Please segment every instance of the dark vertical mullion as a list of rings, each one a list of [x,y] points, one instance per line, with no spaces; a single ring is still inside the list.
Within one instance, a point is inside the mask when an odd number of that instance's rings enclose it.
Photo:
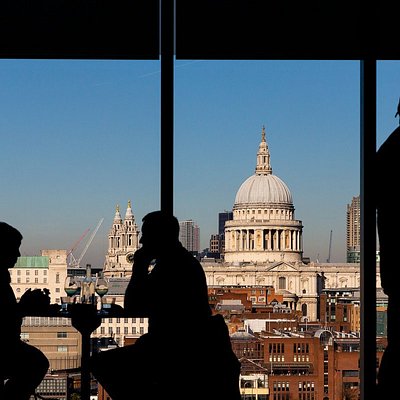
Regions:
[[[161,209],[172,214],[173,212],[173,142],[174,106],[174,43],[174,0],[161,0],[161,36],[160,40],[161,46]]]
[[[361,341],[360,368],[361,400],[375,399],[376,379],[376,217],[374,197],[374,176],[376,145],[376,59],[366,59],[361,61],[361,89],[360,93],[361,99],[361,135],[360,139],[361,147],[361,163],[360,167],[361,173],[361,194],[360,198],[361,216],[361,260],[360,264],[361,288]]]

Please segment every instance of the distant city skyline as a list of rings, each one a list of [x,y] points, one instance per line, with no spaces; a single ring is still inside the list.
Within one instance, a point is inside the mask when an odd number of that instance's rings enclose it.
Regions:
[[[331,262],[344,262],[346,258],[346,208],[353,197],[360,195],[360,66],[358,61],[228,61],[180,60],[175,62],[175,117],[174,212],[179,220],[192,219],[200,228],[202,249],[207,247],[211,234],[218,234],[218,213],[232,210],[236,193],[243,181],[253,174],[262,125],[265,125],[273,172],[287,184],[293,196],[296,216],[304,225],[304,256],[325,261],[328,257],[330,234],[332,229]],[[24,236],[22,255],[38,255],[42,249],[69,249],[89,227],[83,246],[100,219],[105,218],[81,262],[102,266],[107,248],[107,236],[118,204],[123,214],[130,199],[138,226],[146,213],[160,207],[160,61],[42,60],[0,60],[0,79],[2,89],[0,96],[0,158],[2,195],[0,201],[0,219],[19,228]],[[378,62],[377,146],[398,126],[395,114],[400,93],[400,64],[396,61]]]

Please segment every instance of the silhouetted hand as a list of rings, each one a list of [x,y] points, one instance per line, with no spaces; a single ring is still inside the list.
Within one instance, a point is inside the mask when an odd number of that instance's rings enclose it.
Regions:
[[[79,332],[84,333],[90,333],[101,325],[101,317],[97,315],[97,311],[95,306],[91,304],[83,304],[78,303],[74,304],[69,304],[68,309],[71,313],[71,323]]]
[[[44,315],[48,313],[51,309],[50,304],[50,298],[48,289],[35,289],[33,290],[29,289],[22,295],[18,304],[21,316],[36,315]]]
[[[145,247],[142,247],[135,251],[134,255],[133,270],[135,275],[140,274],[138,275],[147,274],[151,262],[154,258],[155,257],[153,255],[149,253]]]

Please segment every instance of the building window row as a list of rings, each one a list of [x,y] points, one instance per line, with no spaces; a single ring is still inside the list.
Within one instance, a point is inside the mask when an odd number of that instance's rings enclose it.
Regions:
[[[293,345],[293,353],[298,354],[308,354],[309,352],[309,343],[296,343],[294,344]]]
[[[272,354],[284,353],[285,351],[284,343],[270,343],[269,346],[269,353]]]
[[[40,275],[38,269],[36,269],[34,270],[26,268],[28,269],[23,268],[25,269],[15,269],[14,272],[11,268],[9,271],[11,277],[12,276],[16,274],[18,276],[24,275],[26,276],[30,276],[32,271],[35,276],[36,276]],[[47,269],[41,269],[42,274],[41,275],[47,276]],[[25,273],[24,274],[21,272],[25,271]]]
[[[299,392],[303,392],[305,391],[310,392],[308,391],[313,391],[315,390],[315,386],[314,382],[306,381],[302,381],[298,383]]]
[[[294,355],[293,360],[295,362],[309,362],[310,358],[309,360],[309,355],[300,355],[298,356]]]
[[[293,211],[289,210],[271,209],[248,209],[246,210],[234,210],[235,219],[241,220],[246,219],[248,215],[259,215],[257,216],[264,215],[266,220],[277,219],[282,219],[293,220]]]
[[[289,391],[290,387],[289,386],[289,382],[273,382],[273,394],[272,398],[275,400],[288,400],[290,399],[290,395]]]
[[[61,327],[72,326],[71,320],[70,318],[56,317],[47,317],[31,316],[28,316],[24,317],[22,325],[25,326],[59,326]]]
[[[28,276],[26,276],[24,281],[24,283],[20,277],[17,277],[16,283],[19,284],[27,283],[31,283],[30,277]],[[48,282],[47,278],[45,276],[43,279],[42,277],[42,282],[39,281],[39,278],[34,278],[34,281],[32,281],[36,284],[41,284],[39,283],[45,284],[49,283]],[[14,283],[13,281],[12,283]]]
[[[128,335],[130,334],[135,335],[139,334],[141,335],[145,333],[144,327],[140,327],[138,330],[136,326],[132,326],[130,330],[131,330],[129,333],[129,327],[123,327],[123,329],[124,335]],[[98,332],[101,336],[106,334],[106,327],[103,326],[99,328]],[[108,327],[107,332],[109,335],[113,335],[114,331],[113,327]],[[118,335],[122,332],[120,327],[116,327],[114,332]]]
[[[306,381],[301,381],[303,382],[299,382],[298,389],[298,399],[301,400],[315,400],[315,386],[314,382]]]
[[[283,362],[285,361],[285,357],[282,353],[282,355],[270,355],[269,357],[269,361],[272,362]]]

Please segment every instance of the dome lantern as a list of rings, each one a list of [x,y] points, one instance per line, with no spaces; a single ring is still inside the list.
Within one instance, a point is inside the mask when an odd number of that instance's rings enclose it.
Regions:
[[[263,175],[272,174],[272,170],[270,164],[270,155],[268,147],[266,140],[265,130],[265,126],[263,126],[262,129],[262,138],[257,155],[257,163],[255,171],[255,173],[259,175]]]
[[[263,125],[262,130],[262,137],[257,154],[257,164],[255,170],[255,174],[246,179],[242,184],[237,192],[234,205],[234,209],[241,208],[244,206],[257,205],[265,207],[269,205],[274,207],[281,206],[284,208],[293,208],[293,202],[291,192],[285,183],[278,177],[272,174],[272,169],[270,163],[270,155],[268,146],[265,135],[265,128]]]

